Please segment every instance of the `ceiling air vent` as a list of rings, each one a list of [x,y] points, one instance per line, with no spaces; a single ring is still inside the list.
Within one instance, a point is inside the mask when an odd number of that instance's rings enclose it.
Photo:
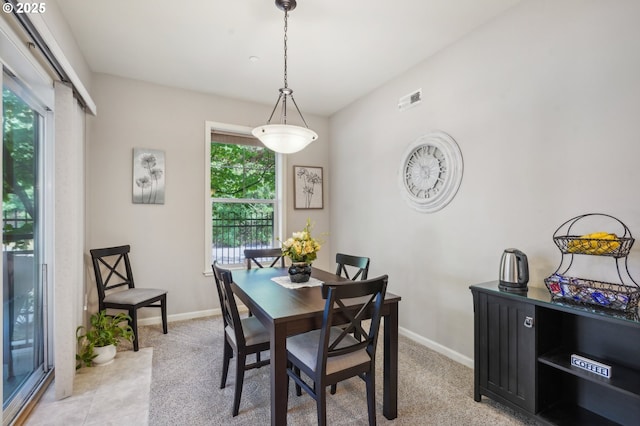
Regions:
[[[411,93],[400,98],[398,104],[398,110],[402,111],[412,107],[422,102],[422,89],[418,89]]]

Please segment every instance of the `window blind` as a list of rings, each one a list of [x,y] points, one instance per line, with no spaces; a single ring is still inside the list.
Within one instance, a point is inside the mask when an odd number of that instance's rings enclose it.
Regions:
[[[248,146],[265,147],[258,139],[254,137],[249,135],[235,134],[223,133],[212,131],[211,134],[211,142],[215,142],[227,144],[250,145]]]

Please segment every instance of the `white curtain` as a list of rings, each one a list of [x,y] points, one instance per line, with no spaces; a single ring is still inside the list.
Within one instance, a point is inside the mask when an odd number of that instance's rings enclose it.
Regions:
[[[61,399],[72,395],[75,370],[75,357],[76,349],[75,330],[77,326],[83,323],[82,313],[84,288],[83,281],[84,261],[84,158],[85,136],[85,114],[73,95],[72,88],[63,83],[55,82],[55,89],[55,230],[54,299],[54,322],[55,398]]]

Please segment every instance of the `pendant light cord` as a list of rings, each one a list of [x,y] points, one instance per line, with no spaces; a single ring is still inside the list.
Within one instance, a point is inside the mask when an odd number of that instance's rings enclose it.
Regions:
[[[288,88],[287,75],[288,77],[287,70],[287,44],[288,36],[287,38],[288,22],[288,10],[285,10],[284,21],[284,88]]]
[[[288,9],[286,6],[284,9],[284,80],[284,87],[280,89],[280,93],[275,105],[266,124],[270,124],[274,114],[281,100],[282,100],[281,117],[281,123],[287,125],[287,99],[290,98],[295,108],[307,129],[308,125],[297,104],[292,94],[293,91],[288,89],[288,70],[287,66],[288,54],[288,47],[287,45],[288,37],[287,33],[288,29]]]
[[[287,54],[287,44],[288,36],[287,38],[288,22],[288,11],[289,10],[285,9],[284,18],[284,87],[285,91],[283,92],[282,115],[282,123],[287,124],[287,99],[288,91],[285,89],[288,89]]]

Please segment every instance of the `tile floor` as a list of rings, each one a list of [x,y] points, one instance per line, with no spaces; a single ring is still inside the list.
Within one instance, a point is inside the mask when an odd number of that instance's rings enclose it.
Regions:
[[[36,408],[27,420],[26,425],[33,426],[106,425],[148,425],[148,420],[153,348],[142,348],[138,352],[128,351],[118,352],[116,359],[109,365],[82,369],[75,373],[73,396],[56,402],[54,396],[54,383],[49,387]]]

